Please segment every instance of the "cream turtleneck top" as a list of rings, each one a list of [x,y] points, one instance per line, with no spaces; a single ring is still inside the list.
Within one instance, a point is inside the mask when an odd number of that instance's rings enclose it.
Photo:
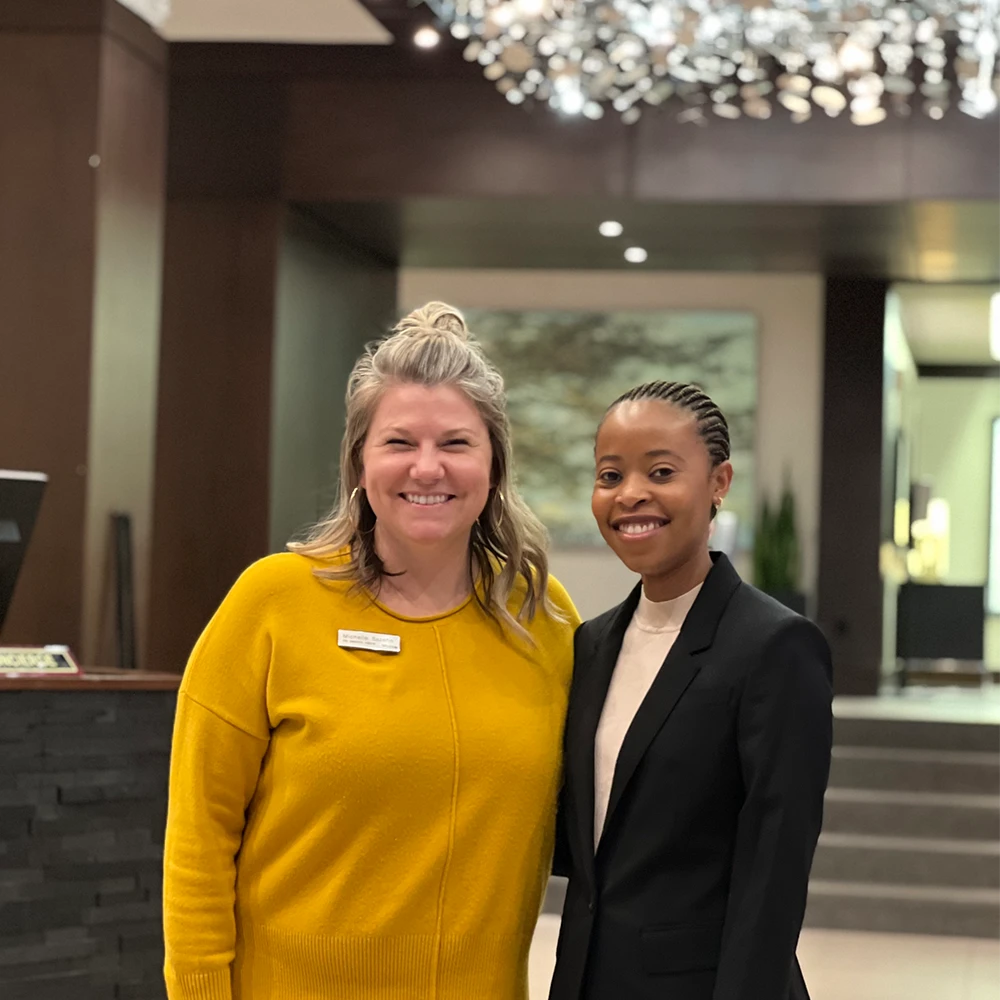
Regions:
[[[616,762],[626,734],[675,640],[701,588],[701,584],[675,599],[662,602],[651,602],[643,592],[624,637],[603,708],[595,739],[595,852],[604,827]]]

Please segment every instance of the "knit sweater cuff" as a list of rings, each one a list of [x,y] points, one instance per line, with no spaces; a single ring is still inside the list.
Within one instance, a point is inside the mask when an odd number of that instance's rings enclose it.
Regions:
[[[168,968],[166,975],[168,1000],[232,1000],[231,968],[227,967],[208,972],[194,973],[181,975]]]

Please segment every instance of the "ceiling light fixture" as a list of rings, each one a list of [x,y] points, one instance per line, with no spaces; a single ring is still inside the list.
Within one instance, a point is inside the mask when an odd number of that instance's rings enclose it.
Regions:
[[[952,106],[981,119],[994,113],[998,106],[998,51],[1000,47],[1000,0],[639,0],[424,0],[455,38],[467,41],[465,59],[491,68],[487,76],[510,101],[513,92],[545,102],[561,114],[598,119],[611,107],[629,124],[638,120],[643,110],[672,101],[681,120],[703,124],[713,117],[765,119],[781,105],[797,123],[808,121],[815,107],[831,118],[843,114],[859,125],[875,125],[892,113],[903,116],[916,109],[937,120]]]
[[[621,236],[624,230],[623,225],[617,221],[609,220],[601,223],[599,227],[599,232],[602,236],[612,238]]]
[[[629,247],[624,252],[624,259],[630,263],[637,264],[644,263],[648,257],[647,251],[643,248],[639,247]]]
[[[416,31],[413,38],[414,44],[418,47],[424,49],[430,49],[436,47],[440,41],[440,34],[433,28],[425,25]]]

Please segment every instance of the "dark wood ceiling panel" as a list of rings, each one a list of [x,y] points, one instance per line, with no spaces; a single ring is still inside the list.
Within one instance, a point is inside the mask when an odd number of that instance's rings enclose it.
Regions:
[[[310,205],[314,214],[372,252],[406,266],[438,267],[634,268],[622,259],[625,246],[640,245],[650,253],[643,269],[815,272],[920,281],[996,281],[1000,275],[1000,205],[997,201],[829,206],[810,204],[674,204],[595,199],[412,199],[401,201],[354,201]],[[598,234],[597,227],[604,219],[617,219],[626,227],[622,237],[608,240]]]

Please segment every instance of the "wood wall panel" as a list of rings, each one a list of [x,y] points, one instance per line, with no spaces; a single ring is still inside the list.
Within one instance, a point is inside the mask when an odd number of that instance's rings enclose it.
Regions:
[[[172,75],[185,106],[182,143],[171,156],[171,188],[179,193],[203,193],[247,186],[251,165],[262,177],[273,178],[275,144],[282,146],[279,189],[292,201],[327,202],[343,199],[427,197],[598,196],[695,202],[859,204],[927,199],[995,199],[1000,188],[1000,138],[995,117],[982,122],[953,110],[939,123],[920,113],[865,128],[821,116],[797,126],[782,112],[767,121],[714,119],[704,128],[675,122],[676,107],[647,112],[636,126],[623,125],[615,112],[598,122],[564,119],[535,101],[512,108],[475,66],[461,59],[461,45],[446,37],[434,52],[417,52],[410,46],[316,46],[177,44],[171,47]],[[279,124],[287,105],[287,127]]]
[[[64,642],[86,656],[82,643],[87,555],[84,542],[89,498],[106,490],[106,470],[91,467],[94,354],[101,348],[93,324],[118,323],[127,351],[140,332],[128,296],[138,297],[148,316],[146,335],[153,338],[158,325],[157,229],[144,230],[140,217],[161,207],[166,46],[145,23],[114,0],[51,0],[45,3],[0,1],[0,291],[0,467],[37,469],[50,475],[50,484],[2,640],[6,642]],[[135,270],[151,262],[151,283],[136,282]],[[111,275],[106,295],[99,294],[101,274]],[[139,147],[137,161],[127,157],[129,144]],[[160,143],[149,140],[159,121]],[[120,387],[112,384],[106,396],[111,400]],[[105,211],[114,202],[121,211]]]
[[[271,78],[190,78],[173,74],[170,89],[170,148],[167,166],[168,193],[172,197],[277,197],[281,187],[281,168],[285,119],[285,93],[282,81]]]
[[[37,33],[95,32],[101,29],[106,0],[46,0],[42,2],[35,0],[0,0],[0,31],[7,30]]]
[[[61,642],[79,648],[83,560],[82,537],[85,505],[94,240],[95,175],[88,163],[97,139],[99,34],[45,34],[5,30],[0,26],[0,317],[0,467],[44,471],[51,479],[2,639],[6,643]]]
[[[584,120],[558,122],[544,107],[512,108],[489,84],[484,94],[480,80],[318,79],[306,77],[288,83],[288,121],[282,189],[291,200],[312,201],[365,198],[394,198],[424,194],[491,197],[571,196],[614,197],[627,195],[632,134],[610,117],[596,123]]]
[[[283,211],[277,202],[254,200],[171,199],[167,202],[164,259],[150,612],[147,669],[181,670],[196,638],[241,570],[268,551],[272,347],[277,266]]]

